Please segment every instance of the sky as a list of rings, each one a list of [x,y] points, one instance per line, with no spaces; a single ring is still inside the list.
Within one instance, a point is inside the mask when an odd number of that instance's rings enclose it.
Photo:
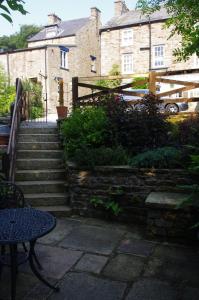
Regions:
[[[18,31],[20,26],[21,25],[25,24],[46,25],[47,21],[47,15],[50,13],[54,13],[58,15],[62,20],[67,20],[85,17],[88,17],[90,14],[90,7],[96,7],[101,10],[102,14],[102,24],[106,23],[113,15],[114,11],[114,0],[66,0],[25,0],[25,9],[29,12],[25,17],[19,13],[12,13],[13,25],[6,21],[0,16],[0,36],[9,35]],[[137,0],[126,0],[125,2],[129,9],[134,9],[136,4]]]

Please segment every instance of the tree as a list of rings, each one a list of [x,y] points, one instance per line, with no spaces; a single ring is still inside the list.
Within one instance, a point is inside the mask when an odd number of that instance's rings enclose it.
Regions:
[[[11,23],[12,23],[11,12],[13,11],[17,11],[24,15],[28,13],[27,12],[24,8],[23,4],[26,3],[22,0],[0,0],[0,15],[4,18]]]
[[[175,49],[174,54],[178,61],[186,60],[195,53],[199,56],[199,0],[138,0],[137,8],[141,8],[144,14],[149,14],[155,11],[160,9],[163,4],[164,6],[171,17],[166,23],[166,27],[171,27],[171,37],[175,34],[181,35],[182,39],[181,43],[181,47]]]
[[[0,37],[0,48],[8,50],[13,50],[17,49],[26,48],[27,46],[27,39],[39,32],[41,29],[41,27],[33,25],[23,25],[20,27],[20,31],[16,33],[9,36],[6,36]]]

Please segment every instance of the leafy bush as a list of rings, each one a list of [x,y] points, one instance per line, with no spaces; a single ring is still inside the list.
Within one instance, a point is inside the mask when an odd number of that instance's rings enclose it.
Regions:
[[[199,147],[199,114],[195,115],[197,116],[192,116],[186,119],[179,123],[178,132],[179,143],[183,145],[190,145]]]
[[[27,96],[29,99],[30,110],[29,111],[29,117],[30,119],[34,119],[42,117],[44,114],[44,112],[42,100],[42,87],[40,83],[36,83],[29,80],[24,80],[23,83],[23,88],[26,93],[27,91]]]
[[[16,96],[15,90],[15,86],[13,86],[9,85],[9,81],[4,72],[3,67],[0,66],[0,115],[3,116],[9,113],[10,113],[10,108],[11,104],[15,101],[15,94]]]
[[[139,111],[130,106],[124,101],[118,102],[113,96],[109,96],[106,100],[101,102],[101,104],[106,111],[108,119],[109,126],[108,127],[108,133],[109,141],[110,145],[120,145],[124,148],[131,154],[135,154],[145,150],[151,149],[167,145],[169,133],[170,125],[168,121],[166,120],[166,116],[160,112],[158,107],[159,103],[158,98],[151,94],[147,95],[143,98],[143,102],[144,106],[143,109]]]
[[[61,131],[63,135],[64,139],[65,152],[66,152],[68,158],[72,158],[76,156],[76,152],[81,149],[83,150],[89,148],[96,148],[104,145],[106,136],[107,116],[102,108],[92,108],[88,107],[83,109],[76,109],[71,115],[71,116],[64,121],[61,127]]]
[[[137,155],[138,156],[133,157],[130,163],[132,167],[150,168],[154,167],[155,168],[167,168],[180,167],[181,165],[181,161],[182,155],[181,151],[175,148],[171,147],[162,147],[164,148],[160,148],[142,153]]]
[[[77,149],[76,149],[73,155],[73,158],[78,165],[85,166],[93,167],[99,165],[126,165],[128,162],[128,157],[126,151],[121,147],[111,148],[113,149],[106,147],[92,148],[86,147],[81,147]]]

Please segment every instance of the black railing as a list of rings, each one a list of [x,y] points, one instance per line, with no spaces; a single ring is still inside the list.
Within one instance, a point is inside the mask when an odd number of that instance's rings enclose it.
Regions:
[[[24,99],[23,98],[23,88],[22,83],[20,79],[16,79],[16,99],[12,108],[11,115],[11,125],[9,141],[6,155],[4,156],[3,163],[3,170],[5,174],[7,180],[13,182],[15,181],[15,177],[16,157],[16,148],[17,136],[21,120],[22,120],[23,104]]]

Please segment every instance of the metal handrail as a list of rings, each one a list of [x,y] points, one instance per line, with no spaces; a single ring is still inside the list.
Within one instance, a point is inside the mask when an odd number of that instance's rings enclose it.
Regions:
[[[20,79],[16,79],[16,97],[15,101],[12,115],[11,128],[10,133],[8,146],[5,161],[5,168],[7,180],[11,181],[9,182],[14,182],[15,180],[15,173],[16,153],[16,146],[17,136],[21,120],[23,101],[23,88],[22,83]]]

